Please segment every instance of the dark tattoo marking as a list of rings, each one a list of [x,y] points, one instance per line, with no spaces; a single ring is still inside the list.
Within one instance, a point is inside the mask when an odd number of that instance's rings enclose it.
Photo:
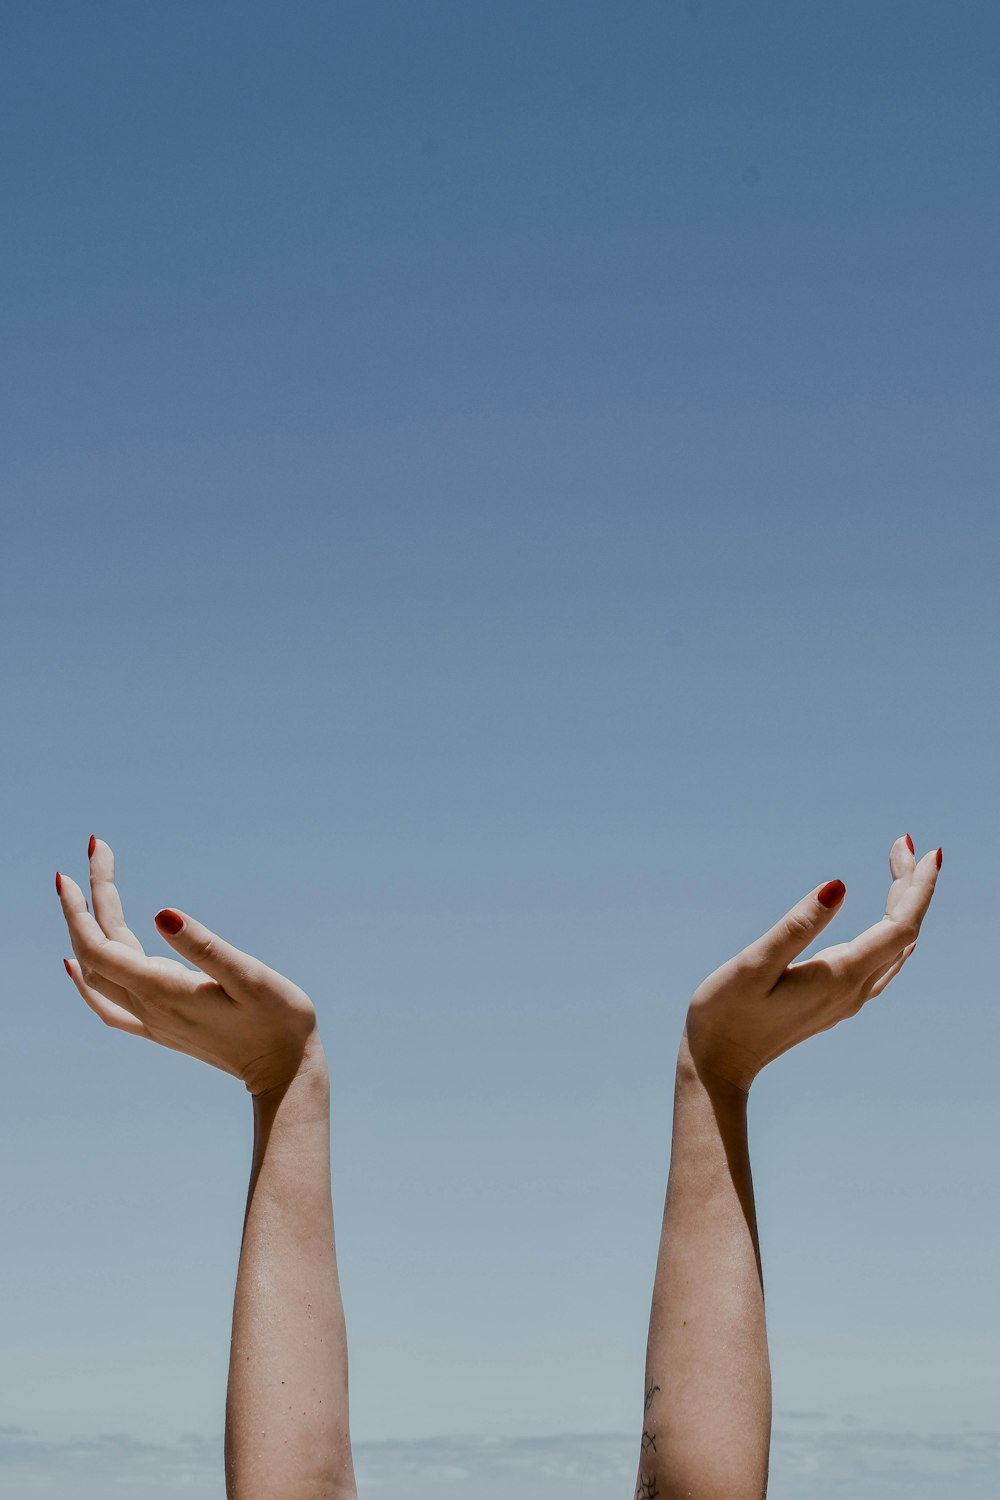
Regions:
[[[656,1451],[656,1435],[645,1430],[643,1431],[641,1447],[644,1453],[651,1451]]]
[[[651,1384],[645,1393],[644,1408],[647,1413],[650,1409],[654,1396],[660,1389],[659,1385]]]
[[[638,1482],[636,1493],[635,1500],[658,1500],[660,1493],[656,1486],[656,1482],[655,1478],[646,1479],[640,1476]]]

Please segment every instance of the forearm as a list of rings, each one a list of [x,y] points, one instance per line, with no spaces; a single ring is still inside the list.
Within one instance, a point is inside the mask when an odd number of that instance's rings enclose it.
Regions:
[[[645,1383],[646,1406],[637,1495],[677,1500],[761,1500],[766,1488],[770,1425],[770,1375],[746,1125],[746,1096],[734,1087],[699,1076],[684,1041],[678,1059],[670,1172],[651,1311]]]
[[[289,1086],[254,1098],[255,1143],[253,1165],[235,1297],[227,1410],[226,1447],[227,1494],[236,1500],[348,1500],[356,1495],[348,1427],[347,1346],[334,1243],[329,1161],[329,1083],[325,1060],[317,1041]]]

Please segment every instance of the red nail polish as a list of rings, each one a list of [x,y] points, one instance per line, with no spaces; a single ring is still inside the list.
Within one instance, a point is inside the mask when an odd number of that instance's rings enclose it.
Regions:
[[[165,909],[157,913],[154,919],[160,930],[169,935],[177,935],[183,928],[183,920],[178,913],[170,909]]]
[[[64,963],[64,967],[68,975],[72,978],[72,972],[70,964],[68,960],[64,958],[63,963]]]
[[[911,836],[907,833],[905,836],[905,841],[911,854],[915,854],[915,848]]]
[[[939,870],[942,864],[942,849],[938,848],[936,855],[936,865]]]
[[[92,859],[96,846],[96,836],[91,835],[88,847],[88,857]]]
[[[846,888],[843,882],[839,880],[833,880],[826,883],[817,893],[817,899],[825,908],[830,909],[838,905],[845,895]]]
[[[61,896],[62,882],[61,875],[57,870],[55,877],[55,883],[57,894]]]

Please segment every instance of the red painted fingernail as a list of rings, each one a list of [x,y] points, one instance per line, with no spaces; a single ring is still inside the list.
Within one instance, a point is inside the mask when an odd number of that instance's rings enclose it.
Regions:
[[[63,963],[64,963],[64,967],[68,975],[72,978],[72,972],[70,964],[68,960],[64,958]]]
[[[157,913],[154,919],[156,924],[161,930],[169,935],[176,935],[182,930],[184,923],[180,915],[171,909],[165,909]]]
[[[938,848],[936,855],[936,865],[939,870],[942,864],[942,849]]]
[[[914,843],[908,832],[904,837],[908,848],[911,854],[915,853]]]
[[[829,909],[838,905],[845,895],[846,888],[843,882],[839,880],[833,880],[826,883],[817,893],[817,899],[825,908]]]
[[[61,895],[62,883],[61,875],[57,870],[55,877],[55,883],[57,894]]]
[[[95,851],[97,841],[96,840],[96,836],[91,835],[88,847],[88,857],[92,858]]]

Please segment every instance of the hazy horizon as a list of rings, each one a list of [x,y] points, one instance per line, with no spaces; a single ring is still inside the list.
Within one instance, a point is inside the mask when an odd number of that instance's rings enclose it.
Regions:
[[[769,1500],[955,1500],[957,1485],[963,1500],[993,1500],[1000,1477],[1000,1431],[939,1433],[919,1437],[911,1433],[867,1430],[861,1424],[825,1421],[820,1413],[777,1413],[769,1490]],[[620,1433],[516,1439],[495,1437],[431,1438],[416,1442],[360,1443],[355,1454],[360,1494],[403,1491],[409,1500],[443,1500],[466,1493],[472,1484],[481,1500],[553,1500],[624,1500],[635,1476],[635,1438]],[[190,1435],[171,1445],[148,1444],[119,1434],[55,1445],[0,1431],[0,1494],[11,1496],[30,1479],[30,1494],[41,1494],[71,1480],[74,1500],[99,1500],[129,1484],[149,1500],[182,1492],[222,1500],[221,1436],[208,1440]]]

